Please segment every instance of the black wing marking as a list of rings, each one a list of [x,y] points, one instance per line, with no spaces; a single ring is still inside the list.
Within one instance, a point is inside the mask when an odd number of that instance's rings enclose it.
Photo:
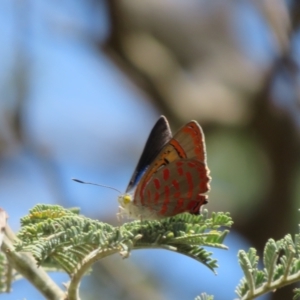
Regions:
[[[144,172],[150,164],[153,161],[165,144],[169,142],[172,137],[172,134],[166,117],[161,116],[156,123],[151,131],[143,151],[139,161],[131,178],[127,188],[126,193],[134,188]]]

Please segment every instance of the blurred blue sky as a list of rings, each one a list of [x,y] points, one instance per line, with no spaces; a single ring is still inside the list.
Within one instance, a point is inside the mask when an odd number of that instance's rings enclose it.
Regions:
[[[96,42],[103,41],[109,35],[109,21],[105,3],[100,1],[96,7],[83,1],[17,1],[1,0],[0,5],[0,89],[2,110],[7,112],[7,108],[17,105],[12,77],[21,60],[25,63],[28,74],[26,79],[28,83],[22,117],[24,134],[27,138],[27,145],[23,148],[12,147],[18,142],[7,133],[12,146],[6,154],[6,159],[1,161],[0,176],[1,182],[0,193],[1,205],[9,214],[9,224],[14,230],[18,230],[20,217],[24,216],[37,203],[56,203],[66,206],[80,206],[83,214],[90,217],[107,219],[114,218],[118,206],[116,192],[107,189],[81,185],[71,181],[72,177],[108,185],[124,191],[140,155],[151,128],[161,113],[155,109],[142,92],[138,91],[107,57],[96,48]],[[235,298],[234,289],[241,277],[241,273],[237,264],[237,249],[248,249],[247,243],[232,233],[226,241],[230,251],[213,250],[214,254],[219,260],[218,276],[214,276],[210,271],[195,261],[177,254],[164,251],[141,251],[133,252],[131,258],[142,268],[148,269],[158,277],[165,294],[165,299],[192,299],[202,292],[210,293],[216,295],[216,299],[231,299]],[[251,57],[258,62],[267,63],[268,57],[266,47],[271,42],[268,38],[262,21],[252,8],[245,4],[240,6],[233,24],[243,23],[237,32],[237,38],[241,40],[245,51],[250,51],[246,44],[251,42]],[[14,283],[12,294],[3,296],[7,299],[40,299],[38,294],[24,280]],[[67,281],[66,275],[57,275],[57,282]],[[51,177],[52,171],[59,175],[59,183]],[[32,153],[32,149],[40,149],[39,156]],[[0,122],[1,131],[5,130],[5,125]],[[232,276],[227,277],[229,268]]]

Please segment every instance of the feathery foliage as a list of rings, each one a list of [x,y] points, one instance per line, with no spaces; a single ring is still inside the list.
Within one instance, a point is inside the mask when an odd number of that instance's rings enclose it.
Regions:
[[[264,270],[258,270],[258,264],[259,258],[256,254],[256,250],[254,248],[250,248],[248,252],[241,250],[238,254],[239,262],[245,277],[240,282],[236,290],[236,292],[241,299],[253,299],[261,295],[276,289],[300,280],[300,235],[296,233],[294,241],[289,233],[282,239],[278,241],[271,239],[269,239],[265,246],[263,256]],[[296,294],[295,297],[299,296],[299,291],[296,290]]]
[[[298,288],[296,288],[293,290],[294,294],[293,300],[296,300],[300,299],[300,289]]]
[[[16,245],[16,250],[21,251],[31,252],[39,264],[54,269],[62,269],[73,276],[84,260],[88,259],[90,254],[96,251],[99,258],[115,253],[120,253],[122,257],[128,257],[132,249],[160,248],[178,252],[191,257],[202,263],[215,272],[217,265],[216,260],[211,258],[211,254],[201,247],[206,246],[228,249],[222,243],[228,232],[228,230],[218,231],[221,226],[231,227],[232,221],[228,214],[214,212],[209,219],[207,212],[198,216],[185,214],[157,221],[135,221],[127,223],[119,227],[114,227],[104,223],[81,216],[78,210],[68,210],[56,205],[38,205],[31,209],[29,215],[21,219],[22,228],[18,235],[19,241]]]
[[[171,218],[159,220],[129,222],[117,227],[81,216],[78,209],[68,209],[55,205],[37,205],[30,211],[28,216],[21,219],[22,227],[15,245],[15,251],[28,252],[33,255],[39,266],[43,266],[47,270],[63,270],[69,274],[71,279],[68,289],[68,299],[78,299],[78,287],[81,279],[90,269],[93,263],[109,255],[119,253],[123,258],[127,258],[132,250],[154,248],[165,249],[186,255],[202,263],[214,272],[217,267],[217,262],[210,256],[213,255],[202,247],[206,246],[227,249],[223,242],[228,232],[221,227],[231,227],[232,221],[228,213],[212,213],[210,218],[206,209],[201,215],[182,214]],[[241,300],[253,299],[261,295],[300,280],[300,234],[296,234],[294,238],[288,234],[283,239],[276,241],[270,238],[266,243],[263,255],[264,269],[258,269],[259,258],[255,249],[251,247],[248,252],[241,250],[238,255],[240,265],[244,273],[244,277],[235,290]],[[0,252],[0,291],[5,292],[9,290],[13,275],[12,268],[8,264],[4,254]],[[195,300],[213,300],[213,296],[202,293]],[[295,289],[295,300],[300,298],[300,289]]]

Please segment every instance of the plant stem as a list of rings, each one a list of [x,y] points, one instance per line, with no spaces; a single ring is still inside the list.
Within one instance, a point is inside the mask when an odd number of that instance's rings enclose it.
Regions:
[[[16,270],[25,278],[31,282],[44,296],[46,299],[55,300],[59,300],[66,299],[66,295],[56,284],[48,275],[42,268],[38,268],[36,262],[32,256],[28,253],[16,252],[14,249],[12,242],[8,237],[12,238],[14,236],[11,230],[7,226],[5,230],[7,234],[4,238],[1,248],[5,254],[9,262],[13,267]]]
[[[101,259],[105,257],[119,252],[121,250],[118,248],[110,248],[112,249],[102,250],[97,249],[93,251],[78,265],[77,270],[77,271],[73,273],[68,289],[68,300],[78,300],[80,299],[79,294],[79,288],[80,282],[82,278],[86,273],[88,271],[92,264]]]
[[[275,290],[284,286],[289,285],[295,282],[298,282],[300,277],[300,271],[296,273],[295,274],[287,276],[285,279],[282,277],[278,279],[270,284],[267,283],[258,288],[254,290],[252,294],[248,293],[240,299],[243,300],[248,300],[257,298],[257,297],[267,293]]]

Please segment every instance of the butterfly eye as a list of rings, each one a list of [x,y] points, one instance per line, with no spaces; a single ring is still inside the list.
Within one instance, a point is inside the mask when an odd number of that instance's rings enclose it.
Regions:
[[[124,195],[123,199],[123,203],[126,204],[130,203],[131,201],[131,196],[129,195]]]

